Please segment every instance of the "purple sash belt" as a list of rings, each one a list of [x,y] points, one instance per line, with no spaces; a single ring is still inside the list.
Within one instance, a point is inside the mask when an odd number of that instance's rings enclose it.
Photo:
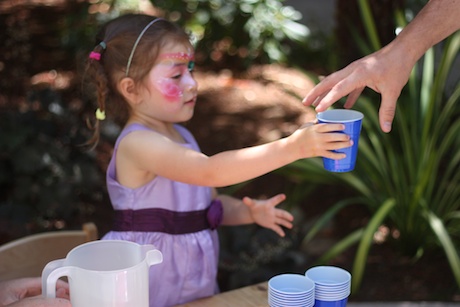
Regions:
[[[221,200],[213,200],[207,209],[194,211],[180,212],[158,208],[154,208],[135,210],[115,210],[113,231],[128,231],[151,232],[159,232],[171,234],[181,234],[192,233],[207,229],[216,229],[222,221],[223,215],[223,210]]]

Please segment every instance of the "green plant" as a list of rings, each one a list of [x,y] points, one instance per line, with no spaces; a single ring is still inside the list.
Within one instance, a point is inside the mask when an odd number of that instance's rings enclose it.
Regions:
[[[346,236],[317,262],[325,263],[353,245],[358,244],[352,271],[352,290],[358,292],[363,276],[369,251],[374,241],[374,235],[380,226],[385,225],[391,229],[393,236],[388,238],[400,251],[416,260],[422,256],[426,250],[443,249],[456,281],[460,288],[460,264],[458,239],[460,234],[460,123],[458,119],[460,112],[460,83],[450,92],[445,84],[460,47],[460,33],[456,33],[444,42],[441,49],[431,48],[415,67],[398,101],[394,127],[390,134],[383,134],[379,127],[376,107],[380,98],[371,93],[361,97],[354,107],[365,114],[362,133],[359,143],[359,153],[356,169],[349,173],[337,174],[324,172],[320,159],[309,159],[297,162],[288,167],[286,174],[301,182],[319,181],[345,185],[357,192],[355,197],[342,200],[330,208],[303,239],[305,244],[335,215],[346,206],[359,204],[364,206],[372,213],[368,224]],[[381,48],[373,26],[369,25],[368,35],[372,37],[370,51]],[[360,3],[366,24],[374,22],[369,14],[366,0],[361,0]],[[403,26],[404,19],[399,12],[396,19]]]

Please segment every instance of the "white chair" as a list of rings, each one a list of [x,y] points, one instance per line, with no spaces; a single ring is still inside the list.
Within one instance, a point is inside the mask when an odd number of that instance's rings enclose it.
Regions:
[[[17,239],[0,246],[0,281],[24,277],[33,277],[40,276],[45,265],[49,262],[53,260],[64,258],[71,249],[81,244],[98,239],[98,231],[95,223],[86,223],[82,226],[82,230],[54,231],[36,234]]]

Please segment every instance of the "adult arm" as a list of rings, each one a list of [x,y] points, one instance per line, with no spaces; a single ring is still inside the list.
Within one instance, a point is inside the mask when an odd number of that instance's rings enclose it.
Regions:
[[[303,100],[303,104],[316,106],[316,110],[320,112],[325,110],[342,97],[349,95],[345,103],[345,108],[351,108],[366,86],[381,94],[381,104],[379,112],[379,118],[381,129],[385,132],[390,132],[395,113],[397,100],[403,88],[407,82],[412,69],[416,63],[428,49],[456,31],[460,28],[460,0],[430,0],[418,14],[401,32],[395,39],[386,46],[379,50],[350,64],[344,68],[330,75],[324,79],[311,90]]]

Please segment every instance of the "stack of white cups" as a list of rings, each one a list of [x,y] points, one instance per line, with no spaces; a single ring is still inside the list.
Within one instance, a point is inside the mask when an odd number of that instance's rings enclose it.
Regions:
[[[315,283],[304,275],[298,274],[281,274],[271,278],[268,283],[268,301],[270,307],[313,307],[315,302]]]
[[[351,274],[344,269],[332,266],[317,266],[306,271],[305,275],[315,283],[315,307],[345,307],[347,303],[351,290]]]

